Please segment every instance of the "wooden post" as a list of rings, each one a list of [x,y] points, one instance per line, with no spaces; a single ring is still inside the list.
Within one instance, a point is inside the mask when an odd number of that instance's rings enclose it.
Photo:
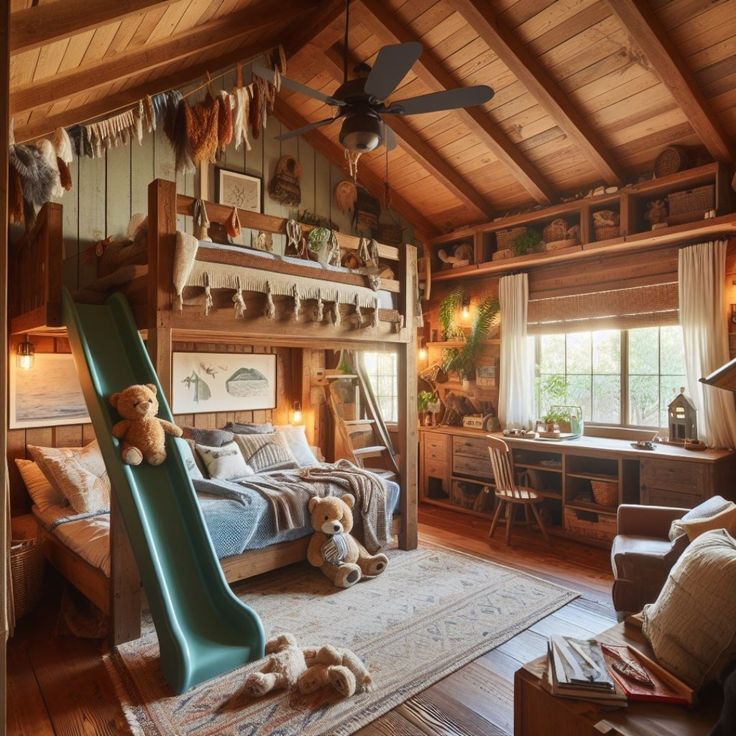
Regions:
[[[141,582],[133,552],[115,498],[115,494],[111,494],[110,532],[110,548],[111,564],[110,587],[110,629],[109,633],[111,644],[116,645],[139,638],[141,630]]]
[[[402,331],[405,340],[398,345],[399,420],[398,425],[399,462],[401,495],[401,517],[399,539],[400,548],[406,550],[415,549],[418,544],[418,500],[417,491],[418,459],[418,438],[416,413],[417,399],[417,366],[416,345],[415,302],[417,290],[416,275],[417,254],[415,246],[407,245],[400,251],[399,278],[402,287],[400,308],[405,320],[405,327]]]

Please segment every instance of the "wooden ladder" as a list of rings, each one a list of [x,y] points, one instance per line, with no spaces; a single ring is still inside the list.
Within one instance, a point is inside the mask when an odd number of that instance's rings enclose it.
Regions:
[[[380,435],[377,425],[376,414],[377,410],[364,391],[360,377],[354,374],[335,374],[327,376],[324,389],[334,426],[334,446],[335,458],[344,457],[362,468],[366,468],[386,479],[396,479],[399,472],[394,455]],[[346,395],[351,396],[353,401],[344,401]],[[349,388],[345,386],[349,381]]]

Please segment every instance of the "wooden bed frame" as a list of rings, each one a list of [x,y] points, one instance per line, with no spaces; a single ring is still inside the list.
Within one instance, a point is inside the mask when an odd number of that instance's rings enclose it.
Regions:
[[[148,243],[147,272],[119,289],[129,298],[139,329],[146,332],[148,349],[167,398],[171,401],[173,341],[262,345],[299,349],[303,366],[307,366],[310,352],[348,348],[359,350],[395,350],[398,358],[399,413],[398,444],[401,496],[398,516],[392,523],[401,550],[417,547],[417,504],[416,349],[415,302],[417,291],[416,248],[410,244],[399,247],[379,245],[381,259],[396,262],[398,279],[382,282],[382,288],[395,293],[397,310],[382,310],[377,325],[354,327],[348,319],[339,325],[278,319],[278,335],[274,335],[274,321],[263,316],[263,309],[247,309],[245,319],[235,321],[232,309],[216,309],[205,318],[201,307],[185,305],[182,311],[175,310],[172,274],[177,228],[177,215],[192,216],[195,199],[177,194],[175,182],[155,180],[148,187]],[[13,266],[13,284],[22,286],[11,302],[11,329],[12,333],[63,334],[61,319],[62,213],[60,205],[48,204],[41,210],[36,226],[23,240]],[[113,499],[110,530],[111,574],[109,579],[50,534],[44,533],[48,559],[87,597],[111,616],[111,641],[121,643],[140,636],[141,588],[133,555]],[[221,562],[229,582],[241,580],[305,559],[308,537],[227,558]],[[283,273],[316,277],[315,271],[296,264],[266,259],[247,251],[200,249],[198,259]],[[238,211],[242,227],[275,234],[286,233],[286,219],[243,210]],[[318,271],[319,279],[363,286],[366,277],[353,273]],[[209,221],[224,223],[231,213],[230,207],[206,202]],[[302,376],[302,408],[310,409],[309,375],[298,367],[291,372]],[[358,250],[360,238],[338,233],[338,241],[342,250]]]

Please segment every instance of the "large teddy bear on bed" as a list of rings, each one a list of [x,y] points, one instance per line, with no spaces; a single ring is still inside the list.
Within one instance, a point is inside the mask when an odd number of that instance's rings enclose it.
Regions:
[[[132,465],[139,465],[144,460],[152,465],[159,465],[166,460],[165,439],[166,433],[179,437],[183,434],[181,428],[156,416],[160,407],[156,397],[157,390],[154,384],[134,385],[110,396],[110,402],[123,419],[112,426],[112,434],[123,441],[121,455],[123,462]]]
[[[314,533],[308,545],[307,558],[310,564],[319,568],[336,586],[346,588],[351,587],[363,577],[373,577],[383,572],[387,568],[388,558],[383,554],[371,555],[350,533],[353,527],[352,509],[355,504],[355,497],[349,493],[339,497],[314,497],[309,500],[308,508]]]

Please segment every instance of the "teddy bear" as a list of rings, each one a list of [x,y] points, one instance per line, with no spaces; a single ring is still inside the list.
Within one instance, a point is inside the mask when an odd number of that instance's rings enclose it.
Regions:
[[[373,577],[383,572],[387,568],[388,558],[382,553],[371,555],[350,533],[353,527],[352,509],[356,503],[353,494],[346,494],[341,497],[312,497],[308,504],[311,522],[314,532],[308,545],[307,558],[310,564],[319,568],[336,586],[346,588],[351,587],[363,577]]]
[[[123,440],[121,455],[123,462],[132,465],[138,465],[144,460],[152,465],[159,465],[166,460],[165,441],[165,433],[180,437],[183,430],[172,423],[156,417],[159,408],[156,385],[151,384],[133,385],[110,396],[110,402],[123,419],[112,426],[112,435]]]
[[[262,696],[273,690],[292,688],[302,674],[306,673],[307,666],[304,652],[297,644],[296,638],[292,634],[285,633],[270,639],[266,642],[265,651],[268,658],[265,664],[259,671],[249,674],[245,681],[245,689],[248,694],[257,697]]]

